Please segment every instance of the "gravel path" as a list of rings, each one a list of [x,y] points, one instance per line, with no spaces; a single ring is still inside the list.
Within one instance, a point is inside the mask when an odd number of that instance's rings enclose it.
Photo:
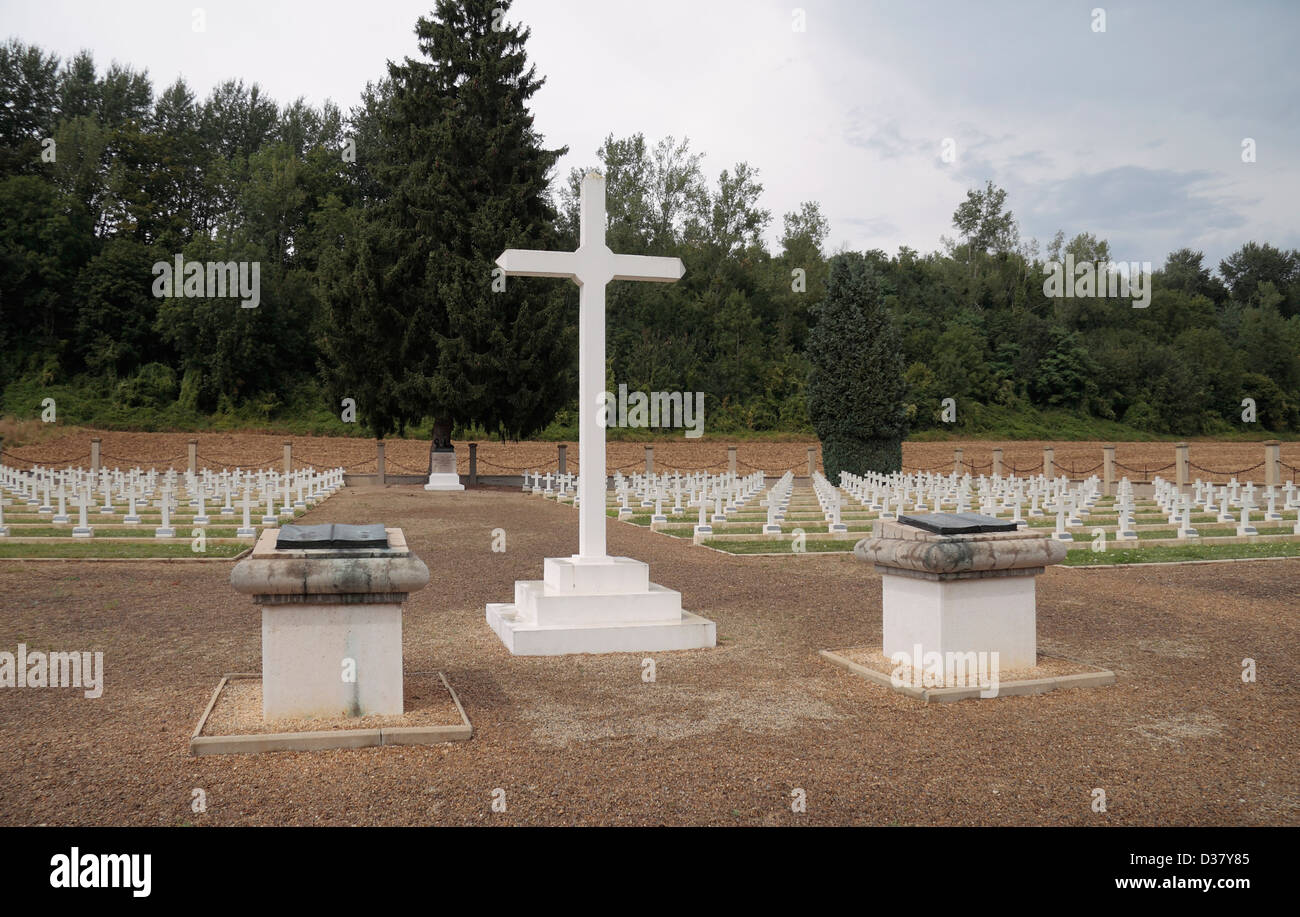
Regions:
[[[512,658],[484,623],[484,603],[510,600],[516,578],[540,578],[542,557],[576,550],[574,510],[502,489],[430,495],[417,488],[346,489],[306,519],[399,524],[433,576],[406,608],[405,658],[408,672],[445,671],[475,728],[473,741],[439,746],[190,758],[186,742],[222,673],[260,669],[260,615],[228,586],[229,565],[0,563],[0,650],[103,650],[104,697],[88,700],[76,689],[0,689],[0,823],[7,824],[1066,824],[1300,824],[1296,591],[1300,560],[1148,569],[1051,570],[1038,581],[1041,649],[1115,670],[1120,682],[1107,688],[929,706],[892,694],[818,658],[817,651],[879,642],[880,582],[865,565],[848,556],[731,557],[625,524],[610,523],[610,550],[651,562],[653,580],[682,590],[685,607],[718,622],[718,649],[655,655],[657,681],[643,684],[641,656]],[[1242,684],[1244,657],[1258,660],[1258,684]],[[507,530],[507,553],[491,552],[492,529]],[[791,813],[792,789],[807,791],[807,813]],[[1108,812],[1090,811],[1095,787],[1106,790]],[[207,812],[190,811],[195,787],[206,792]],[[505,790],[506,812],[491,810],[496,788]]]

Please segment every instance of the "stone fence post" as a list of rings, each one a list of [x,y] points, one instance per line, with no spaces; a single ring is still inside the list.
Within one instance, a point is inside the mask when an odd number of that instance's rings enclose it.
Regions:
[[[647,445],[645,448],[645,463],[646,473],[648,476],[654,474],[654,449],[652,445]]]
[[[808,477],[811,478],[815,472],[816,466],[816,451],[815,447],[809,447],[807,451],[807,457]]]
[[[735,475],[737,471],[737,447],[733,446],[728,446],[728,471],[733,475]]]
[[[191,473],[197,473],[197,450],[198,440],[190,440],[188,444],[188,468]]]
[[[999,477],[1002,473],[1003,451],[1002,447],[995,447],[992,451],[992,474]]]
[[[1115,444],[1105,444],[1103,447],[1103,471],[1104,495],[1109,496],[1114,496],[1115,472]]]
[[[376,440],[377,456],[377,478],[380,485],[386,485],[385,448],[385,443],[383,439]]]
[[[90,469],[92,473],[97,473],[100,467],[101,459],[101,438],[97,437],[91,439],[90,462]]]
[[[1280,486],[1282,482],[1280,464],[1280,441],[1265,441],[1265,486]]]
[[[287,477],[292,471],[292,445],[291,441],[285,441],[283,448],[284,473]]]
[[[954,473],[960,476],[964,472],[963,462],[964,450],[961,448],[954,448]]]
[[[1175,483],[1180,488],[1184,487],[1188,484],[1189,468],[1189,445],[1185,442],[1176,443],[1175,450]]]
[[[558,473],[562,475],[567,473],[567,444],[559,444],[557,447],[557,463]]]
[[[471,442],[468,444],[469,452],[469,482],[470,486],[477,486],[477,442]]]
[[[1043,475],[1050,480],[1054,478],[1055,474],[1054,447],[1044,447],[1043,470]]]

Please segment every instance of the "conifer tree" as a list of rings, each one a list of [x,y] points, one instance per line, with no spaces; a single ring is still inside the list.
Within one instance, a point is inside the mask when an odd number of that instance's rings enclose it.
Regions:
[[[357,145],[358,166],[363,166],[367,189],[355,235],[322,285],[327,306],[324,371],[336,398],[355,397],[360,421],[379,437],[433,417],[435,446],[449,442],[452,424],[475,422],[510,435],[525,435],[543,426],[572,389],[576,296],[562,282],[525,284],[494,277],[494,261],[506,247],[555,248],[555,216],[547,190],[549,173],[565,149],[545,150],[526,103],[543,83],[523,53],[528,30],[505,21],[506,0],[439,0],[431,18],[420,18],[415,29],[423,57],[389,64],[388,80],[371,97]]]
[[[841,253],[831,259],[824,301],[813,309],[817,324],[810,333],[807,353],[810,369],[807,393],[810,419],[821,442],[825,474],[832,483],[838,484],[840,470],[863,475],[870,471],[886,473],[902,470],[902,441],[907,431],[904,406],[906,387],[901,341],[885,309],[878,279],[872,267],[860,253]]]

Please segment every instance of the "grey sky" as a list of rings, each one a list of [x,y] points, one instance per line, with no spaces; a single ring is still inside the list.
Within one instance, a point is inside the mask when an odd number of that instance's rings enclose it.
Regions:
[[[507,18],[532,27],[529,54],[548,83],[533,100],[537,123],[549,143],[571,147],[558,174],[589,163],[604,135],[689,136],[711,178],[741,158],[759,168],[775,239],[783,214],[809,199],[820,201],[832,227],[830,247],[935,250],[967,188],[991,179],[1005,187],[1024,234],[1046,243],[1057,228],[1107,237],[1116,259],[1161,262],[1170,250],[1186,244],[1206,251],[1211,264],[1249,239],[1300,247],[1295,215],[1300,198],[1300,65],[1293,47],[1300,34],[1300,3],[917,2],[804,2],[806,32],[793,31],[795,3],[662,0],[655,2],[518,0]],[[432,0],[215,0],[99,2],[0,0],[4,32],[67,56],[88,47],[101,67],[113,59],[149,70],[157,89],[182,74],[200,96],[229,76],[259,82],[277,101],[333,99],[347,109],[366,82],[384,74],[384,60],[416,53],[411,27]],[[1241,142],[1256,140],[1258,162],[1242,163]],[[940,160],[943,138],[956,141],[956,162]],[[1106,9],[1106,32],[1091,30],[1095,7]],[[206,11],[206,32],[192,31],[192,9]]]

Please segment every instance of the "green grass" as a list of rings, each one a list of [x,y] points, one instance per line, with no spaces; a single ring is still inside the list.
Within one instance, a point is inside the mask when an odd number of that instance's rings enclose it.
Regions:
[[[1246,559],[1300,556],[1300,542],[1250,543],[1215,545],[1197,544],[1141,547],[1143,548],[1111,548],[1103,552],[1070,551],[1063,566],[1084,566],[1102,564],[1135,564],[1191,560]],[[789,541],[757,541],[735,542],[706,539],[703,544],[725,552],[740,555],[792,553]],[[856,542],[851,540],[809,539],[805,543],[806,553],[851,552]]]
[[[1174,538],[1178,537],[1178,529],[1143,530],[1137,533],[1139,540]],[[1199,537],[1227,537],[1236,536],[1236,528],[1197,528]],[[1291,526],[1257,526],[1258,534],[1262,536],[1269,535],[1285,535],[1292,534],[1293,530]],[[1084,542],[1091,541],[1093,537],[1089,532],[1075,532],[1072,539],[1077,542]],[[1115,533],[1108,533],[1108,538],[1113,538]]]
[[[1171,546],[1153,546],[1137,549],[1112,549],[1102,552],[1071,552],[1064,563],[1065,566],[1083,566],[1105,564],[1117,565],[1197,560],[1249,559],[1275,557],[1300,557],[1300,542],[1283,542],[1279,543],[1250,543],[1215,545],[1195,544]]]
[[[791,550],[792,541],[752,541],[736,542],[713,539],[704,539],[703,544],[721,551],[734,554],[781,554],[800,553]],[[851,552],[856,542],[852,540],[810,539],[805,540],[803,553],[816,553]]]
[[[192,552],[189,543],[164,543],[160,544],[111,542],[96,539],[75,540],[69,539],[55,542],[37,543],[15,543],[0,539],[0,559],[37,558],[92,558],[111,559],[134,558],[230,558],[249,548],[247,544],[208,544],[206,552],[200,553]]]
[[[93,519],[89,522],[94,530],[94,538],[128,538],[153,537],[153,528],[144,525],[125,528],[111,529],[96,525]],[[44,527],[22,528],[10,525],[10,536],[18,538],[33,537],[71,538],[71,533],[74,525],[60,527]],[[203,529],[207,538],[236,538],[237,527],[215,527],[209,526]],[[177,532],[177,537],[189,538],[193,537],[193,530],[198,527],[174,521],[172,526]]]

